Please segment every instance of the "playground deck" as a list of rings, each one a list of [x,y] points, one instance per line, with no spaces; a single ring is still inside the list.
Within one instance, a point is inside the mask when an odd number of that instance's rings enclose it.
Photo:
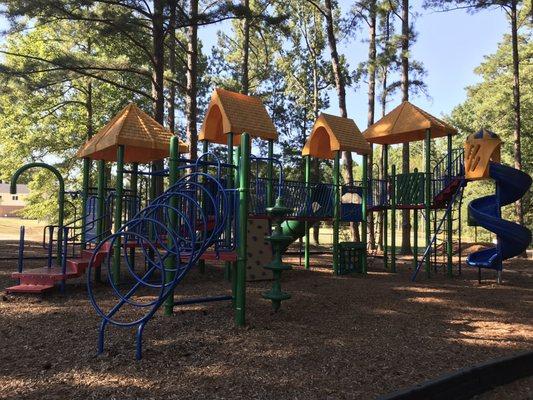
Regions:
[[[2,295],[0,299],[0,334],[3,344],[0,356],[0,399],[90,398],[191,398],[303,398],[307,399],[346,398],[368,399],[435,377],[452,370],[532,348],[533,344],[533,260],[505,261],[504,284],[498,285],[485,273],[486,280],[481,287],[477,284],[477,271],[466,267],[462,277],[447,279],[444,273],[411,284],[410,270],[398,263],[399,274],[383,273],[378,260],[365,278],[357,275],[334,276],[324,267],[332,265],[330,255],[313,256],[311,273],[299,268],[284,273],[283,286],[294,298],[283,303],[280,313],[271,313],[271,304],[261,298],[260,293],[270,287],[270,282],[248,283],[247,309],[248,325],[242,329],[234,327],[229,303],[213,303],[180,307],[172,318],[159,314],[148,324],[144,357],[141,362],[135,362],[133,332],[110,329],[105,354],[95,358],[98,319],[87,299],[83,279],[68,286],[65,296],[58,293],[42,297]],[[229,293],[229,284],[223,281],[223,269],[208,267],[205,276],[193,271],[178,288],[176,299]],[[0,261],[0,289],[12,284],[10,277],[16,261]],[[0,242],[0,254],[16,256],[16,247],[9,242]],[[28,268],[41,267],[43,261],[27,260]],[[297,265],[298,258],[287,259]],[[109,305],[115,301],[110,295]]]

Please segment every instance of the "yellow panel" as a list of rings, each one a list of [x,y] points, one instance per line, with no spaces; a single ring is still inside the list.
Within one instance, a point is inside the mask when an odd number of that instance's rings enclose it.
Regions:
[[[469,135],[465,142],[465,153],[464,157],[465,171],[465,178],[469,180],[481,180],[490,178],[489,171],[490,161],[500,162],[501,154],[501,141],[497,136],[492,137],[484,134],[484,129],[476,134]],[[481,138],[477,137],[481,134]]]

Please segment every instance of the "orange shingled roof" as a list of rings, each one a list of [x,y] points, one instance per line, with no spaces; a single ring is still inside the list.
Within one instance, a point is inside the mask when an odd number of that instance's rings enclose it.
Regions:
[[[317,119],[302,151],[303,156],[309,155],[324,159],[329,159],[334,158],[334,151],[352,151],[361,154],[370,154],[371,150],[370,144],[365,140],[356,124],[352,119],[340,117],[322,113]]]
[[[169,142],[173,134],[131,102],[130,104],[123,109],[95,135],[85,143],[78,151],[77,156],[81,158],[86,157],[97,160],[116,161],[117,148],[120,144],[125,146],[125,162],[132,162],[145,163],[166,158],[169,154]],[[180,142],[180,152],[188,152],[188,146]]]
[[[217,87],[212,94],[206,115],[199,136],[199,140],[206,140],[210,142],[221,144],[227,144],[227,133],[234,133],[234,145],[238,145],[240,141],[240,134],[246,132],[252,136],[267,140],[277,140],[278,135],[273,123],[268,114],[267,111],[260,98],[246,95],[218,88]]]
[[[457,130],[447,123],[431,115],[425,111],[405,100],[397,107],[364,131],[363,135],[368,142],[382,144],[395,144],[423,140],[427,129],[431,129],[431,138],[435,138],[457,134]]]

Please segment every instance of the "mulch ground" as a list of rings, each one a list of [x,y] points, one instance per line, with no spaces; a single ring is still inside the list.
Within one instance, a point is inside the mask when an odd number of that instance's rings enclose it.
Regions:
[[[461,368],[533,348],[533,260],[514,259],[506,263],[501,286],[495,283],[495,273],[484,272],[485,282],[477,284],[477,270],[464,268],[461,276],[449,279],[441,272],[428,279],[421,274],[418,283],[410,282],[411,263],[399,266],[399,273],[385,273],[379,259],[374,262],[368,275],[332,276],[330,268],[331,256],[313,256],[311,272],[296,267],[283,275],[283,289],[293,294],[277,314],[272,312],[271,305],[259,295],[271,285],[269,281],[248,283],[247,289],[247,324],[245,328],[235,328],[231,304],[222,302],[178,307],[174,316],[165,318],[159,311],[145,329],[143,361],[134,360],[134,331],[115,328],[109,330],[104,355],[95,356],[98,318],[88,300],[84,280],[68,285],[65,295],[54,292],[42,297],[2,295],[0,303],[0,399],[236,399],[370,399]],[[210,265],[204,275],[195,270],[178,286],[177,298],[231,293],[221,268]],[[11,285],[10,273],[16,268],[16,261],[0,261],[0,289]],[[17,256],[14,242],[0,242],[0,257]],[[508,398],[511,392],[492,392],[487,399]],[[26,267],[43,266],[44,260],[27,261]],[[103,298],[105,304],[112,305],[114,300]],[[515,399],[524,398],[517,389]]]

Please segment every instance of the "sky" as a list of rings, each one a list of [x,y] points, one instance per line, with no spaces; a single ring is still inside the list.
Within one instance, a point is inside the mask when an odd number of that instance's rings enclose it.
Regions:
[[[483,56],[495,52],[503,34],[510,30],[503,11],[497,9],[470,14],[463,9],[445,13],[425,10],[421,7],[422,0],[412,0],[412,14],[419,14],[413,20],[418,34],[417,41],[412,48],[412,57],[423,63],[427,73],[425,80],[430,98],[423,95],[409,98],[412,102],[435,116],[440,117],[451,112],[454,107],[466,99],[465,87],[477,82],[478,78],[473,71],[483,60]],[[367,87],[364,83],[358,88],[348,88],[347,93],[348,116],[353,118],[362,131],[366,128],[367,118]],[[349,64],[353,69],[368,56],[367,43],[363,43],[367,31],[360,33],[358,37],[348,42],[343,42],[339,49],[346,57]],[[216,31],[229,29],[229,24],[220,24],[215,26],[200,28],[199,35],[206,51],[216,44]],[[330,107],[325,112],[338,114],[338,105],[336,96],[332,89],[330,96]],[[339,3],[343,14],[348,11],[352,0],[340,0]],[[390,109],[400,103],[400,95],[389,104]]]

